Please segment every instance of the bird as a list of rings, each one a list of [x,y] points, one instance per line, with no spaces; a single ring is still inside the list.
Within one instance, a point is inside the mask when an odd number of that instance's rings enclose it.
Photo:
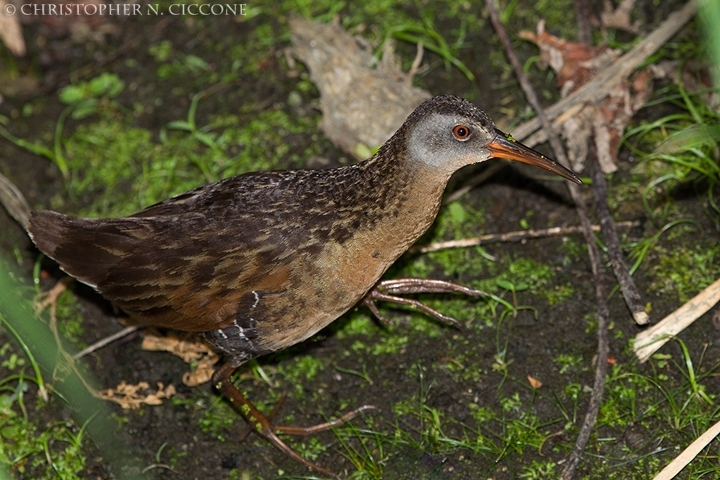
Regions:
[[[397,295],[428,292],[479,293],[458,284],[430,279],[380,280],[384,273],[435,221],[449,177],[463,167],[498,157],[537,166],[578,184],[582,183],[576,174],[497,129],[491,118],[471,102],[452,95],[441,95],[422,102],[372,157],[351,165],[325,170],[302,169],[246,173],[215,182],[178,195],[123,218],[81,218],[52,211],[32,209],[18,189],[5,177],[0,178],[0,200],[27,232],[38,249],[56,262],[67,274],[99,292],[142,325],[199,333],[224,359],[212,378],[214,385],[238,409],[254,430],[285,454],[318,473],[336,477],[332,472],[302,457],[278,437],[277,433],[308,434],[337,425],[365,410],[364,406],[334,421],[311,428],[273,425],[231,382],[233,372],[251,359],[290,347],[310,337],[355,306],[365,304],[381,320],[375,301],[392,301],[412,305],[448,324],[453,320],[417,301]]]

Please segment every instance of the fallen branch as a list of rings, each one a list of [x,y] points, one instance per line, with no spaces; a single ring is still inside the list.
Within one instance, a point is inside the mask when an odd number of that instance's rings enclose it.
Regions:
[[[624,299],[637,325],[644,325],[648,323],[649,317],[644,308],[639,292],[631,275],[621,248],[617,232],[617,226],[610,213],[607,196],[607,183],[593,146],[592,148],[593,154],[588,156],[588,161],[593,181],[592,186],[596,211],[600,221],[602,234],[606,244],[612,267],[615,276],[618,281]]]
[[[635,353],[641,362],[645,362],[663,345],[686,328],[720,301],[720,278],[711,285],[678,309],[673,312],[658,323],[637,334],[634,343]]]
[[[529,239],[545,238],[547,237],[582,233],[583,226],[568,226],[566,227],[553,227],[545,229],[529,230],[510,232],[498,234],[489,234],[481,236],[464,239],[436,242],[422,246],[416,246],[408,250],[412,253],[424,253],[437,251],[454,248],[464,248],[486,244],[495,243],[503,243],[516,242]],[[634,228],[641,225],[641,221],[625,221],[616,223],[616,227],[625,228]],[[591,225],[592,232],[597,232],[601,230],[600,225]]]

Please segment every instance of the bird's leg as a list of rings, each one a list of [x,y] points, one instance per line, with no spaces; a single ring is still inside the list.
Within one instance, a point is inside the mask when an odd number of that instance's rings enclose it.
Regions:
[[[270,423],[270,419],[276,415],[283,401],[284,397],[277,404],[268,418],[253,405],[233,384],[230,377],[236,368],[230,363],[224,363],[213,375],[213,382],[216,387],[241,413],[247,421],[252,429],[271,443],[283,453],[318,473],[329,477],[338,478],[337,475],[302,457],[278,437],[275,433],[282,433],[294,435],[312,435],[341,425],[349,421],[365,410],[376,408],[370,405],[365,405],[350,412],[332,421],[308,427],[275,426]]]
[[[270,413],[266,417],[269,422],[271,422],[279,412],[283,404],[287,394],[283,394],[279,401],[275,405]],[[247,437],[253,430],[253,428],[248,422],[248,424],[239,435],[238,440],[240,442],[244,441]]]
[[[366,294],[361,303],[367,306],[375,317],[383,324],[390,325],[388,319],[382,315],[377,307],[376,302],[381,301],[408,306],[419,310],[445,324],[457,326],[458,321],[437,311],[415,299],[402,298],[396,295],[427,293],[459,293],[474,297],[489,296],[489,294],[481,290],[472,289],[449,281],[414,278],[387,280],[378,282],[372,290]]]

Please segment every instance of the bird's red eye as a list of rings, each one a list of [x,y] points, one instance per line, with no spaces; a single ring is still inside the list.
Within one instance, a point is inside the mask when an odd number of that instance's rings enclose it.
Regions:
[[[466,140],[468,139],[470,135],[470,128],[464,125],[458,125],[453,128],[453,134],[457,140]]]

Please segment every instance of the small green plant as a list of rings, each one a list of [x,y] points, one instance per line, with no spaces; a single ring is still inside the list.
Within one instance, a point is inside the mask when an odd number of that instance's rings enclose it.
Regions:
[[[118,97],[124,89],[125,85],[118,75],[110,73],[104,73],[86,82],[82,82],[65,87],[60,91],[59,96],[60,102],[68,106],[68,113],[72,118],[77,120],[85,118],[96,113],[102,108],[121,109],[120,105],[114,99]]]
[[[421,14],[421,25],[407,23],[395,27],[391,27],[389,31],[389,36],[414,44],[414,45],[421,44],[427,49],[440,56],[445,63],[447,70],[452,65],[462,72],[465,77],[471,82],[475,82],[475,76],[465,64],[457,57],[457,53],[464,43],[466,34],[466,26],[465,22],[461,20],[460,32],[457,39],[453,44],[449,44],[439,32],[435,26],[429,14],[424,11]]]
[[[549,478],[557,477],[556,466],[556,462],[552,461],[533,461],[530,466],[524,467],[522,472],[519,475],[520,478],[531,480],[543,480]]]
[[[689,94],[681,84],[676,83],[664,90],[665,95],[650,103],[674,103],[680,111],[651,122],[645,122],[636,127],[628,129],[625,135],[626,145],[643,160],[633,171],[648,175],[652,178],[644,189],[642,198],[648,212],[655,214],[664,212],[657,212],[651,204],[651,199],[659,193],[667,192],[677,185],[685,183],[693,183],[705,189],[708,203],[719,225],[720,208],[715,199],[715,193],[720,186],[720,170],[715,153],[720,141],[720,115],[703,100],[700,94]],[[642,148],[653,148],[651,153],[644,152]]]
[[[382,480],[384,471],[384,462],[388,459],[385,450],[388,439],[385,435],[372,429],[361,429],[350,424],[334,430],[343,450],[341,452],[353,466],[355,470],[348,478],[358,480],[363,479]]]

